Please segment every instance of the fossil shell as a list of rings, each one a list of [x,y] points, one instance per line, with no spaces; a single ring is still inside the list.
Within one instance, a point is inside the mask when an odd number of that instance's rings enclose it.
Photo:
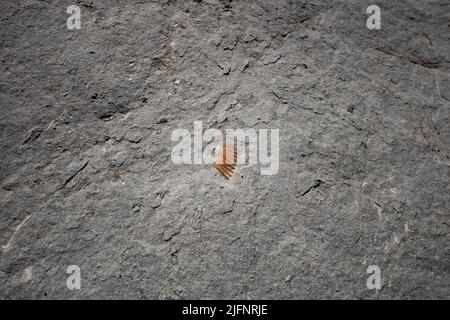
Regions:
[[[237,158],[237,152],[236,147],[233,142],[225,141],[222,145],[217,157],[214,159],[213,165],[225,179],[229,180],[233,174],[236,166]]]

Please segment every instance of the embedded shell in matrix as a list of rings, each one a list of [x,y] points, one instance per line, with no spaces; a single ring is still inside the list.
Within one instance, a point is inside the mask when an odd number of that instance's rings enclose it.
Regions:
[[[445,0],[405,1],[266,0],[112,1],[103,0],[61,1],[0,1],[1,70],[0,75],[0,299],[171,299],[184,300],[215,299],[448,299],[450,292],[449,180],[450,174],[450,81],[449,1]],[[259,303],[230,303],[231,311],[214,304],[191,304],[207,316],[230,312],[238,315],[264,311]]]

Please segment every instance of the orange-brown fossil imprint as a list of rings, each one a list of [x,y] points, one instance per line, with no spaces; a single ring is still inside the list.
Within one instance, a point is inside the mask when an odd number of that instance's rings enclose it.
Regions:
[[[237,151],[234,143],[229,141],[225,141],[220,148],[218,154],[213,163],[213,165],[228,181],[231,177],[235,169],[237,160]]]

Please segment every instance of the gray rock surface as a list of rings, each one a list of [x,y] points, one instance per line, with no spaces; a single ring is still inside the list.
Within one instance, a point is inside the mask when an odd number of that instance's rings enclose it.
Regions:
[[[365,299],[450,298],[450,6],[448,0],[380,1],[382,30],[366,29],[368,1],[295,0],[198,0],[194,1],[20,0],[0,2],[1,19],[0,128],[0,299],[111,298],[153,299],[186,298]],[[257,166],[241,165],[230,182],[225,180],[210,166],[174,165],[171,160],[171,132],[177,128],[191,129],[197,119],[212,128],[280,128],[280,169],[277,175],[261,176]],[[367,290],[367,266],[376,264],[381,268],[382,290]],[[81,6],[81,30],[68,30],[66,8],[73,3]],[[81,290],[68,290],[66,284],[68,265],[79,265],[82,277]]]

